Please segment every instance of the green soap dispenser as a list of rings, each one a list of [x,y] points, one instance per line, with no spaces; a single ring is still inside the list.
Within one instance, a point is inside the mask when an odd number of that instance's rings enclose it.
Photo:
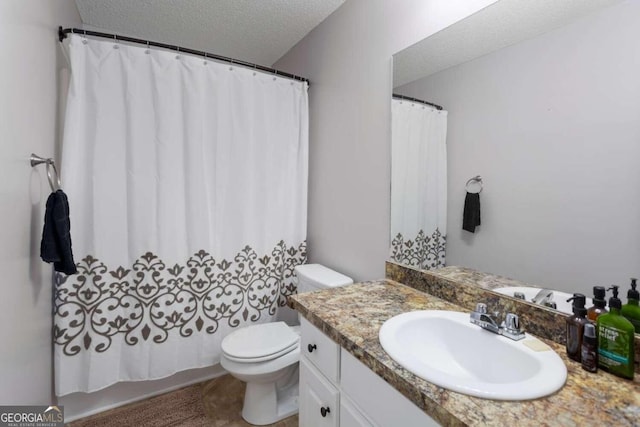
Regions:
[[[639,304],[640,296],[639,292],[636,290],[637,282],[637,278],[631,278],[631,288],[628,292],[627,296],[628,300],[627,304],[623,305],[621,309],[621,314],[628,320],[632,323],[635,329],[635,333],[640,333],[640,308]]]
[[[598,352],[598,364],[600,368],[613,374],[624,378],[633,379],[634,373],[634,326],[625,318],[620,313],[622,304],[618,296],[618,286],[613,286],[609,289],[613,291],[613,296],[609,300],[609,306],[610,312],[602,314],[597,318]]]

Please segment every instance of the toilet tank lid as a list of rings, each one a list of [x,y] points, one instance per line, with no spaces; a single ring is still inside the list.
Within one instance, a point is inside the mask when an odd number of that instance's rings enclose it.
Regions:
[[[320,287],[337,287],[352,284],[353,280],[349,277],[328,268],[319,264],[305,264],[296,266],[294,270],[300,281],[302,280],[313,283]]]

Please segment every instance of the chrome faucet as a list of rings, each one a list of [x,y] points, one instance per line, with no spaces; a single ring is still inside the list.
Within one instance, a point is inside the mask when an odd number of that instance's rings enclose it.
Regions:
[[[511,313],[507,313],[504,321],[499,325],[487,312],[487,306],[483,303],[477,303],[474,311],[470,315],[470,322],[486,330],[506,337],[516,341],[525,338],[525,334],[520,328],[518,315]]]

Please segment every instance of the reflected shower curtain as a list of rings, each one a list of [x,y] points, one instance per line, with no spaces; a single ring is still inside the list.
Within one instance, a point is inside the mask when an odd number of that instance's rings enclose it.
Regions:
[[[392,99],[392,161],[391,210],[391,260],[402,264],[424,269],[433,269],[445,266],[447,197],[447,169],[446,146],[447,112],[417,103]]]
[[[295,290],[292,268],[305,262],[308,144],[308,111],[307,84],[251,70],[169,52],[82,38],[71,34],[67,45],[72,73],[68,99],[62,160],[63,182],[71,204],[71,230],[79,274],[57,279],[55,298],[54,341],[56,395],[98,390],[119,381],[146,380],[169,376],[180,370],[213,365],[220,361],[220,342],[227,333],[245,325],[273,321],[278,309]]]

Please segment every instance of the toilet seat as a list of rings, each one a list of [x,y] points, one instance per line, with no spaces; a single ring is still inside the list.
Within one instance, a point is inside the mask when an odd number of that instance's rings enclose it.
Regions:
[[[222,351],[226,358],[235,362],[242,363],[253,363],[266,361],[274,359],[290,352],[298,347],[300,338],[296,330],[290,327],[284,322],[269,323],[249,326],[235,331],[224,338],[221,344]]]
[[[234,356],[225,352],[224,354],[227,359],[240,363],[254,363],[272,360],[285,354],[290,352],[299,346],[299,339],[291,345],[275,353],[266,355],[259,357],[250,358],[246,358]]]

